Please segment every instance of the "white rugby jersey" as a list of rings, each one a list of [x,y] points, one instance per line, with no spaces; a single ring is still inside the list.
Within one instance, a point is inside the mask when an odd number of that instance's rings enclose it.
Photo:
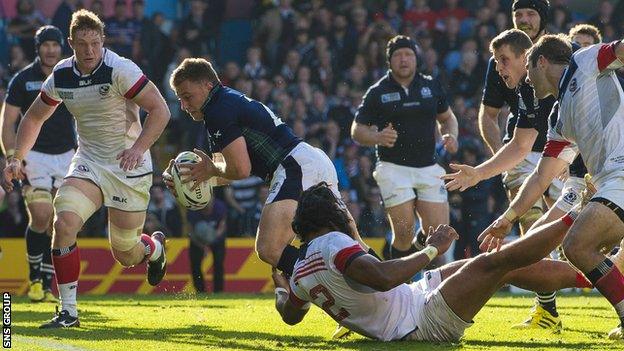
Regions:
[[[344,233],[338,232],[330,232],[309,242],[305,250],[305,258],[300,258],[296,263],[290,281],[290,302],[299,307],[309,301],[320,307],[336,321],[357,333],[373,338],[386,341],[399,339],[416,329],[413,313],[414,297],[411,289],[406,283],[385,292],[380,292],[358,283],[344,276],[343,272],[354,259],[366,253],[357,242]]]
[[[89,75],[82,75],[78,70],[73,56],[59,62],[43,84],[41,91],[41,99],[49,105],[56,106],[62,101],[76,120],[78,135],[78,155],[105,164],[115,164],[120,162],[115,158],[119,152],[131,147],[138,137],[142,129],[139,118],[139,107],[132,100],[149,82],[138,66],[130,60],[122,57],[107,49],[103,49],[102,59],[98,67]],[[144,165],[129,172],[132,175],[152,170],[149,149],[144,156]]]
[[[544,150],[544,156],[555,157],[571,163],[580,151],[588,169],[597,186],[610,175],[624,170],[624,93],[614,71],[624,65],[615,54],[616,41],[609,44],[597,44],[580,50],[573,55],[571,62],[560,80],[558,101],[553,109],[553,113],[548,134],[548,140]]]

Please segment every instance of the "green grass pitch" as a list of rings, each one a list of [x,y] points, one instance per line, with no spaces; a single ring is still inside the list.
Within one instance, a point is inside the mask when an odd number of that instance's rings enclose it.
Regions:
[[[56,330],[39,330],[38,325],[51,317],[55,307],[51,304],[30,304],[23,298],[14,298],[12,308],[12,349],[29,351],[48,350],[89,351],[98,350],[138,351],[161,350],[323,350],[595,350],[624,350],[624,342],[606,340],[606,332],[618,324],[614,311],[603,297],[596,295],[567,295],[558,297],[559,310],[563,320],[564,332],[558,336],[545,331],[513,331],[509,327],[527,316],[532,300],[529,296],[496,295],[475,318],[475,325],[468,329],[463,340],[456,344],[408,342],[383,343],[366,339],[360,336],[352,336],[346,340],[336,341],[329,339],[337,324],[315,306],[299,326],[291,327],[281,322],[274,308],[273,295],[244,295],[224,294],[213,296],[173,295],[145,296],[134,295],[100,296],[80,296],[79,305],[82,326],[76,329]]]

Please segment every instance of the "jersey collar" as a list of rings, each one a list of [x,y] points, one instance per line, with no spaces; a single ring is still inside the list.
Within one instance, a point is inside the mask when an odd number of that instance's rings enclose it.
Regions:
[[[72,67],[74,72],[77,76],[82,78],[84,77],[88,77],[94,75],[100,68],[103,64],[105,56],[106,55],[108,50],[106,48],[102,48],[102,56],[100,61],[97,67],[89,74],[81,74],[81,73],[78,69],[76,63],[75,56],[72,56]]]
[[[202,113],[203,112],[212,100],[213,96],[219,91],[221,90],[222,86],[221,84],[217,84],[212,88],[207,97],[201,108]]]

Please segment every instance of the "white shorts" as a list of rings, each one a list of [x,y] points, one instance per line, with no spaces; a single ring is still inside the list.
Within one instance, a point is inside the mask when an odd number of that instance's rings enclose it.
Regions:
[[[331,185],[331,189],[338,198],[340,198],[340,193],[338,189],[338,180],[335,168],[332,162],[326,154],[320,149],[314,147],[302,141],[288,154],[275,171],[272,178],[266,204],[287,199],[298,201],[302,192],[312,186],[324,181]]]
[[[519,188],[535,169],[541,158],[541,153],[537,152],[530,152],[527,157],[510,170],[503,173],[503,183],[507,189],[514,189]],[[552,199],[560,198],[564,184],[561,180],[555,178],[547,190],[546,195]]]
[[[443,167],[437,164],[422,168],[403,166],[383,161],[377,163],[373,176],[379,186],[385,207],[393,207],[417,198],[424,201],[439,203],[444,203],[448,201],[447,197],[447,193],[444,182],[440,177],[446,173]]]
[[[422,279],[409,285],[414,295],[414,303],[412,306],[412,317],[414,318],[416,329],[401,339],[404,340],[433,341],[456,342],[464,335],[464,331],[473,324],[465,321],[455,314],[447,304],[439,290],[439,286],[442,282],[440,270],[436,269],[430,271],[426,271]]]
[[[582,196],[582,192],[586,186],[584,179],[582,178],[570,176],[566,181],[563,189],[562,194],[557,200],[553,206],[567,213],[576,205],[581,202]]]
[[[53,188],[59,188],[64,178],[67,173],[74,153],[73,149],[61,154],[50,154],[34,151],[30,151],[25,158],[25,172],[27,176],[28,184],[34,188],[49,191]]]
[[[138,211],[146,211],[149,201],[150,196],[149,191],[152,184],[152,174],[151,165],[147,166],[142,166],[137,169],[133,170],[133,175],[129,175],[120,168],[118,162],[113,164],[104,165],[77,154],[73,158],[67,177],[72,177],[90,180],[98,186],[102,192],[105,206],[131,212]]]
[[[612,173],[601,177],[594,176],[593,181],[597,189],[597,191],[590,201],[594,201],[599,198],[605,199],[614,204],[621,209],[624,210],[624,172],[619,172],[613,171]],[[615,211],[624,222],[624,219],[620,214],[621,210],[616,211],[611,205],[608,206]],[[605,201],[598,201],[600,202],[606,205]]]

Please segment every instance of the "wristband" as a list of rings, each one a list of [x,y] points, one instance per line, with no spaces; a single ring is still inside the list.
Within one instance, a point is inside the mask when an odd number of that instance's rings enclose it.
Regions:
[[[429,259],[431,262],[438,254],[438,249],[435,247],[431,245],[426,246],[424,249],[420,251],[425,254]]]
[[[510,207],[503,213],[503,217],[512,223],[514,223],[518,218],[516,211],[511,207]]]

